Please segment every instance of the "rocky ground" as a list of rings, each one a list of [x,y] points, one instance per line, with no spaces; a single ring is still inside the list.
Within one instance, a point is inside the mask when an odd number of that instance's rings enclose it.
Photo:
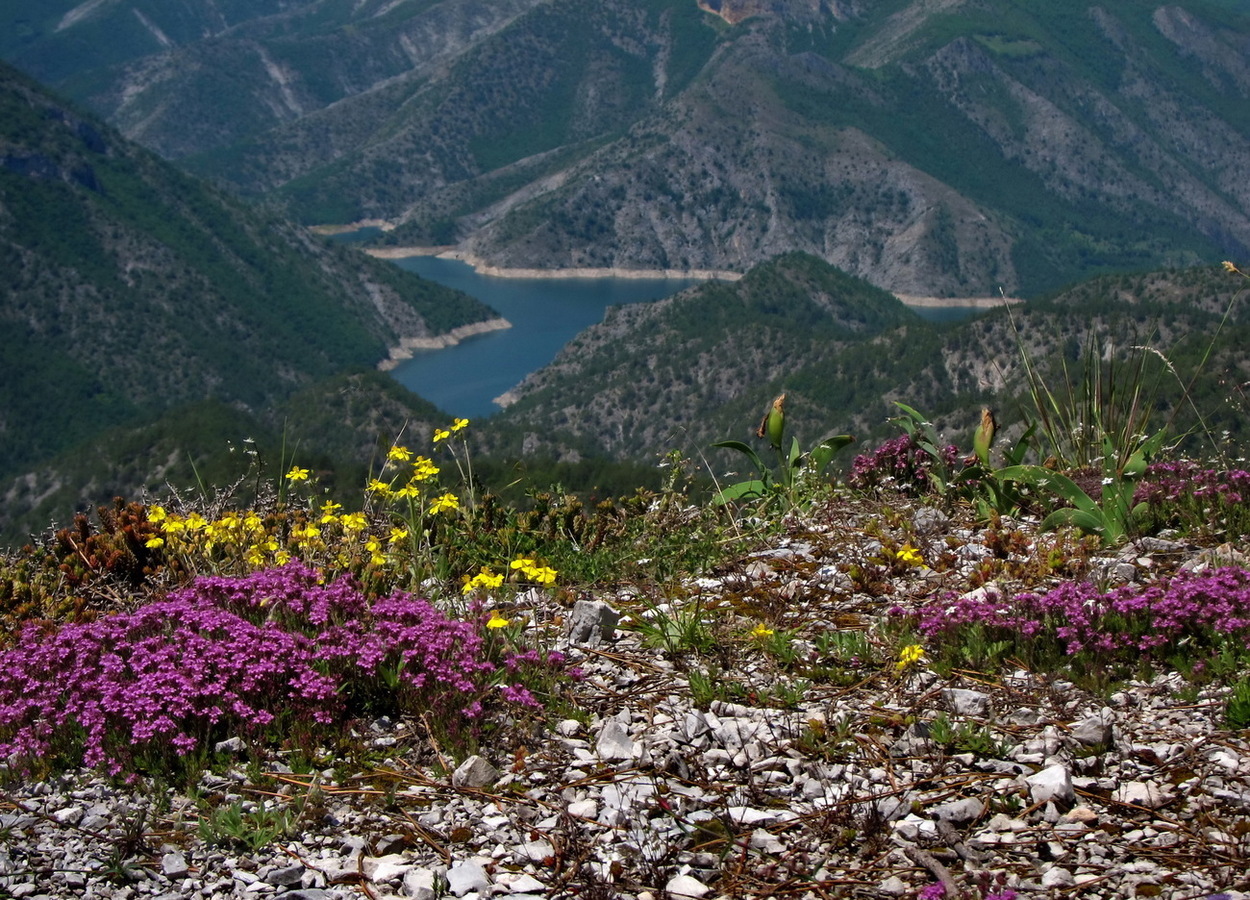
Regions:
[[[1225,730],[1221,689],[1189,690],[1177,674],[1123,682],[1100,698],[1063,679],[1011,666],[994,676],[956,669],[941,678],[924,659],[900,669],[892,657],[816,671],[802,662],[834,651],[822,634],[846,633],[874,647],[889,609],[972,586],[993,556],[1006,583],[1039,551],[1026,529],[964,529],[923,508],[875,530],[844,516],[810,522],[731,567],[661,596],[639,585],[587,597],[573,611],[533,592],[513,612],[561,633],[572,664],[582,669],[575,706],[543,725],[518,722],[506,745],[487,746],[458,766],[432,745],[423,722],[380,720],[358,726],[380,764],[296,775],[278,755],[254,755],[238,741],[224,746],[237,764],[202,776],[198,803],[181,791],[122,786],[87,772],[4,789],[0,831],[0,897],[217,898],[279,896],[291,900],[354,898],[739,898],[1005,898],[1243,897],[1250,886],[1250,735]],[[1089,573],[1109,583],[1152,578],[1160,571],[1210,563],[1212,553],[1158,539],[1085,560]],[[909,535],[932,565],[867,577],[857,561],[876,558],[893,530]],[[790,666],[759,650],[763,635],[745,636],[765,617],[774,629],[795,631]],[[210,829],[203,798],[224,812]],[[264,827],[279,837],[264,845]]]

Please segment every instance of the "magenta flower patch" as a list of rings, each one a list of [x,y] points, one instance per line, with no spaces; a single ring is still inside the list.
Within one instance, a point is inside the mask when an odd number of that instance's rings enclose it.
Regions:
[[[407,704],[471,715],[478,714],[495,666],[484,658],[482,639],[472,625],[448,618],[426,601],[398,593],[369,602],[350,575],[324,585],[316,572],[298,563],[237,578],[205,578],[135,612],[51,630],[30,625],[13,648],[0,655],[0,757],[16,759],[44,756],[80,738],[83,764],[119,773],[139,750],[172,748],[180,756],[228,732],[260,730],[283,719],[326,724],[353,712],[343,698],[378,690],[383,683]],[[537,705],[524,686],[512,684],[498,694],[504,701]]]

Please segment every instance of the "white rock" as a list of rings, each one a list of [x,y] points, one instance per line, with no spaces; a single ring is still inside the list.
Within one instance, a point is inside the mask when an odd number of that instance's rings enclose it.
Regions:
[[[1112,794],[1113,798],[1118,802],[1140,806],[1150,809],[1156,809],[1166,804],[1170,799],[1154,782],[1131,782],[1118,786]]]
[[[436,875],[432,870],[421,868],[412,868],[403,876],[402,891],[404,896],[418,900],[435,900],[437,894],[435,888]]]
[[[1065,765],[1057,764],[1048,767],[1026,779],[1031,795],[1033,803],[1038,804],[1052,799],[1069,804],[1075,797],[1071,773]]]
[[[985,806],[981,801],[975,798],[965,798],[936,805],[927,811],[934,818],[958,824],[962,824],[976,820],[985,812]]]
[[[1042,886],[1049,889],[1060,888],[1065,888],[1075,886],[1076,882],[1072,873],[1064,867],[1054,866],[1044,873],[1041,879]]]
[[[784,852],[785,846],[779,838],[764,829],[756,829],[752,834],[749,841],[750,848],[771,854],[779,854]]]
[[[945,689],[942,694],[950,705],[953,712],[960,715],[978,718],[983,718],[987,716],[990,710],[990,697],[982,692],[964,689]]]
[[[413,862],[398,854],[391,854],[381,857],[363,857],[360,864],[363,875],[372,881],[382,883],[402,879],[413,866]]]
[[[574,644],[585,644],[593,646],[612,639],[621,615],[605,602],[594,600],[577,600],[570,615],[569,630],[569,640]]]
[[[185,856],[180,852],[169,852],[164,855],[161,862],[162,874],[171,880],[179,880],[187,877],[189,871]]]
[[[474,754],[464,761],[454,772],[452,776],[452,783],[454,787],[460,788],[477,789],[484,788],[494,783],[500,777],[500,771],[483,758]]]
[[[908,885],[897,876],[890,876],[879,885],[879,889],[880,893],[891,896],[902,896],[909,891]]]
[[[692,876],[683,874],[679,874],[670,879],[666,885],[667,894],[675,900],[701,900],[711,889]]]
[[[446,873],[449,890],[458,897],[462,896],[471,891],[483,891],[489,888],[491,884],[489,877],[481,865],[471,861],[462,861],[453,865]]]
[[[596,752],[602,760],[628,760],[634,757],[638,749],[636,743],[630,739],[624,727],[617,721],[609,720],[602,729],[596,743]]]
[[[1095,746],[1108,744],[1112,738],[1112,726],[1106,717],[1099,715],[1091,716],[1071,726],[1071,734],[1074,739],[1086,746]]]
[[[509,873],[500,874],[496,879],[496,883],[505,887],[513,894],[539,894],[546,890],[546,886],[528,873]]]

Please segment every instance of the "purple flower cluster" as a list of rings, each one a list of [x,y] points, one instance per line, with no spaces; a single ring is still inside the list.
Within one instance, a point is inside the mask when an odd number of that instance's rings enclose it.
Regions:
[[[1155,504],[1196,500],[1204,504],[1237,505],[1250,496],[1250,472],[1241,469],[1224,471],[1205,467],[1192,459],[1151,464],[1135,492],[1134,502],[1148,501]]]
[[[910,493],[921,494],[930,491],[929,472],[933,461],[929,454],[920,448],[911,434],[904,434],[883,444],[870,454],[860,454],[854,460],[847,481],[853,487],[865,490],[888,488]],[[948,470],[953,469],[958,457],[958,449],[953,445],[947,445],[941,449],[943,462]]]
[[[480,697],[496,667],[485,658],[482,636],[473,625],[448,618],[426,601],[398,593],[369,602],[349,574],[328,584],[300,562],[238,578],[205,578],[135,612],[53,630],[28,625],[13,648],[0,655],[0,758],[42,757],[81,735],[83,764],[119,773],[136,750],[170,748],[181,756],[226,730],[260,730],[280,720],[300,719],[324,725],[349,712],[343,698],[375,685],[385,670],[408,703],[437,708],[449,705],[468,717],[481,713]],[[537,706],[527,689],[516,683],[500,692],[505,701]],[[507,667],[512,672],[544,661],[526,657]]]
[[[1025,593],[1010,599],[979,591],[950,602],[935,602],[920,610],[919,626],[924,635],[935,636],[975,624],[1001,629],[1026,637],[1051,637],[1060,640],[1070,656],[1087,650],[1099,653],[1150,653],[1188,636],[1200,639],[1220,635],[1242,640],[1250,647],[1250,571],[1231,567],[1199,573],[1181,572],[1165,582],[1146,586],[1129,585],[1104,593],[1088,582],[1067,582],[1044,594]]]

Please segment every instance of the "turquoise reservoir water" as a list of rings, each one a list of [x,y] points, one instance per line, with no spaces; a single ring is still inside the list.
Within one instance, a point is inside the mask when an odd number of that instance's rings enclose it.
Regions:
[[[452,415],[481,419],[499,410],[492,400],[518,384],[525,376],[550,362],[567,342],[585,328],[602,321],[607,306],[660,299],[700,282],[687,279],[555,278],[547,279],[486,277],[463,262],[431,257],[411,257],[394,260],[398,265],[428,279],[456,288],[485,302],[513,324],[513,328],[472,337],[451,348],[415,352],[412,359],[403,362],[390,372],[399,382]]]

